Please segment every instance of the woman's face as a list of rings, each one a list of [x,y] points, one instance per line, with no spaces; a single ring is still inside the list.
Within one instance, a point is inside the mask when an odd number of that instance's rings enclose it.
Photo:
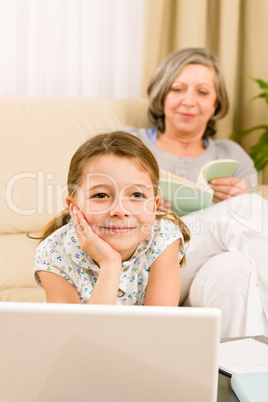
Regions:
[[[180,73],[175,79],[164,101],[165,127],[165,132],[172,132],[178,135],[196,138],[202,138],[209,120],[214,114],[217,104],[217,96],[214,83],[215,72],[213,68],[198,64],[189,64],[184,66]]]

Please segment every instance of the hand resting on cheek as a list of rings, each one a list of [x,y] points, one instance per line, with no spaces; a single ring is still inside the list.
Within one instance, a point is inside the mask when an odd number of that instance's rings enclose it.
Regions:
[[[106,242],[95,232],[92,229],[87,222],[82,211],[75,205],[71,204],[70,207],[70,211],[74,226],[82,251],[84,252],[101,266],[111,263],[111,261],[121,261],[121,257],[119,253],[114,249]]]

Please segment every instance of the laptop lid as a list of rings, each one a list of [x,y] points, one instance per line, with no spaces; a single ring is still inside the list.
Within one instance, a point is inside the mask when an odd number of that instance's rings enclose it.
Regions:
[[[86,401],[101,402],[143,402],[184,401],[215,402],[217,394],[218,368],[218,348],[220,340],[220,313],[218,309],[134,306],[112,306],[1,302],[0,307],[0,393],[3,401],[40,402],[82,402]]]

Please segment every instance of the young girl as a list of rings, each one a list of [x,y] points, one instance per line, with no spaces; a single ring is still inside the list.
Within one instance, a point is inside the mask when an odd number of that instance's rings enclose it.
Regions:
[[[35,260],[35,280],[45,290],[47,302],[107,304],[156,305],[178,306],[180,287],[180,265],[184,258],[184,243],[189,241],[189,231],[177,215],[157,210],[158,202],[159,168],[154,157],[147,147],[137,138],[124,132],[116,132],[109,134],[103,134],[93,137],[80,146],[71,160],[68,177],[68,195],[66,199],[68,207],[44,228],[40,236],[41,242],[37,250]]]

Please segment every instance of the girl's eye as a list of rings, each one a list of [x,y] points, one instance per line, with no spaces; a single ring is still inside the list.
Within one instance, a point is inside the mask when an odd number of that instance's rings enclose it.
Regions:
[[[108,198],[108,195],[104,193],[98,193],[93,196],[91,197],[94,198],[100,198],[98,199]]]
[[[136,193],[133,193],[131,197],[134,198],[138,199],[141,198],[145,198],[145,195],[144,194],[139,192],[134,192]]]

